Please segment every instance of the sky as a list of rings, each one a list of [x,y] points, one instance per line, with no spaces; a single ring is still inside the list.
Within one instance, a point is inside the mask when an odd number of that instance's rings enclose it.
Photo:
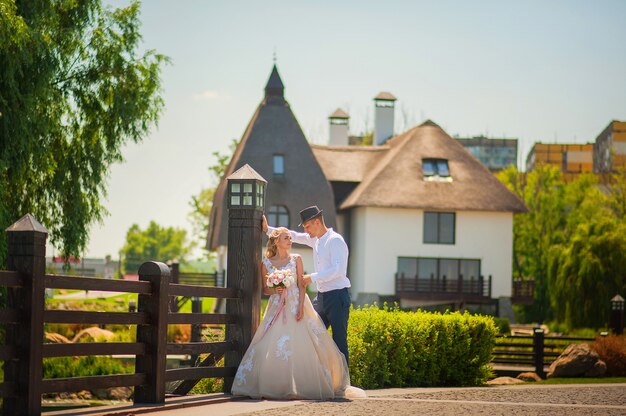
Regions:
[[[162,226],[191,229],[189,200],[204,188],[216,184],[207,168],[215,163],[213,152],[227,153],[231,139],[240,139],[262,96],[275,57],[285,88],[285,95],[309,142],[324,145],[328,139],[328,116],[339,106],[350,114],[350,132],[355,135],[373,127],[373,97],[383,90],[396,95],[396,134],[430,118],[451,135],[518,138],[520,168],[533,143],[590,143],[613,119],[626,120],[626,1],[445,1],[297,1],[257,1],[147,0],[141,6],[143,49],[153,49],[172,58],[162,75],[165,108],[159,122],[141,143],[124,147],[125,162],[111,167],[106,200],[102,201],[109,213],[102,223],[92,226],[86,257],[118,256],[129,227],[135,223],[144,229],[152,219]],[[116,8],[130,3],[123,0],[103,0]]]

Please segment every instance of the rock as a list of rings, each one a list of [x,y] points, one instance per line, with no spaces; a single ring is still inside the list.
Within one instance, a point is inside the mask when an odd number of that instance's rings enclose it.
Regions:
[[[602,362],[601,364],[597,364],[599,360],[597,353],[592,350],[588,344],[570,344],[563,352],[551,365],[547,374],[547,378],[560,377],[570,377],[591,376],[587,374],[593,374],[593,377],[598,377],[604,374],[606,370],[606,365]]]
[[[497,377],[497,378],[490,380],[485,383],[488,385],[509,385],[523,383],[523,381],[522,380],[510,377]]]
[[[584,376],[587,377],[603,377],[607,370],[607,367],[605,362],[601,360],[598,359],[592,368],[585,372]]]
[[[57,333],[47,333],[46,331],[45,336],[45,341],[51,343],[68,343],[72,342],[69,339],[62,335]]]
[[[83,400],[89,400],[93,398],[92,394],[88,390],[84,390],[77,393],[78,398],[82,399]]]
[[[102,400],[111,400],[124,401],[129,399],[132,395],[132,390],[128,387],[112,387],[114,388],[102,389],[96,389],[92,391],[93,395]]]
[[[73,342],[96,342],[104,339],[107,341],[113,339],[115,335],[114,333],[108,330],[102,329],[98,327],[89,327],[82,330],[76,334],[72,341]]]
[[[119,401],[129,400],[132,395],[132,390],[128,387],[115,387],[109,389],[108,393],[111,400],[121,400]]]
[[[525,382],[535,382],[543,380],[534,372],[523,372],[525,373],[520,373],[516,378]]]

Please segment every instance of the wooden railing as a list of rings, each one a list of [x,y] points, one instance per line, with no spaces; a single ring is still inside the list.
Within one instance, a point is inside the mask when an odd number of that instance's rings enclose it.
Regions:
[[[545,368],[551,365],[554,360],[560,355],[567,346],[573,343],[590,342],[594,342],[594,338],[558,336],[545,336],[543,329],[539,328],[535,328],[532,335],[500,336],[496,338],[496,344],[493,354],[492,364],[496,366],[505,366],[507,367],[496,371],[499,375],[516,375],[515,373],[526,371],[530,368],[541,377],[545,378]],[[519,370],[514,369],[519,366]]]
[[[130,281],[45,274],[45,248],[47,232],[32,217],[26,218],[36,222],[36,227],[20,227],[22,219],[8,230],[9,242],[8,271],[0,271],[0,285],[8,290],[6,307],[0,309],[0,324],[5,326],[5,344],[0,346],[0,360],[4,360],[4,382],[0,384],[0,396],[3,400],[2,415],[36,415],[41,413],[41,398],[44,393],[79,391],[124,386],[134,386],[134,403],[164,403],[167,382],[182,380],[173,394],[186,394],[202,378],[221,377],[233,379],[237,366],[215,366],[226,353],[241,355],[248,345],[238,345],[235,335],[219,342],[167,343],[167,327],[172,324],[226,324],[234,335],[251,317],[238,313],[239,307],[231,307],[232,314],[208,313],[180,313],[170,310],[170,298],[189,296],[236,300],[237,305],[243,300],[240,289],[229,287],[200,286],[172,283],[170,269],[164,263],[146,262],[139,268],[139,281]],[[97,290],[138,294],[137,310],[133,312],[98,312],[74,310],[46,310],[45,293],[46,288],[58,289]],[[43,378],[43,359],[52,356],[135,355],[135,373],[49,379]],[[136,325],[136,342],[44,344],[44,323],[77,324],[113,324]],[[166,369],[166,357],[170,354],[210,354],[198,367]]]
[[[535,283],[534,279],[513,279],[513,291],[511,299],[512,303],[521,304],[532,304],[534,301]]]
[[[462,275],[457,278],[451,279],[447,279],[445,275],[440,278],[432,276],[429,278],[424,278],[417,276],[407,276],[403,273],[396,273],[395,278],[395,289],[397,297],[419,300],[447,301],[458,302],[478,302],[482,303],[491,301],[492,282],[492,277],[484,278],[482,275],[476,278],[464,279]]]

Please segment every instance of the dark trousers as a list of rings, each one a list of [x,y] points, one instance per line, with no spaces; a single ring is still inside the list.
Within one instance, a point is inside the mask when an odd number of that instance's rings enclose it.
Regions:
[[[326,292],[319,292],[313,301],[314,307],[327,329],[330,325],[332,329],[332,337],[339,350],[343,353],[348,363],[349,355],[348,351],[347,336],[349,313],[351,302],[349,292],[347,288],[343,288]]]

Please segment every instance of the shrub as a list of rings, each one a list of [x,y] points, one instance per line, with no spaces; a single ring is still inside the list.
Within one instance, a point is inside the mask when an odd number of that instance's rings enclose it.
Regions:
[[[351,311],[348,335],[351,383],[366,389],[374,388],[416,386],[469,386],[482,384],[493,374],[489,365],[497,331],[492,318],[458,313],[449,313],[405,312],[398,309],[380,308],[374,306]]]
[[[510,335],[511,331],[510,322],[508,318],[504,318],[494,317],[493,319],[498,331],[498,334],[503,335]]]
[[[105,356],[85,356],[83,357],[63,357],[45,358],[43,361],[43,368],[44,378],[63,378],[102,375],[134,373],[134,365],[125,366],[120,360]]]
[[[626,336],[623,335],[619,336],[611,335],[613,336],[597,337],[594,343],[591,344],[591,348],[598,354],[600,359],[606,363],[607,367],[606,376],[622,377],[626,376]]]

